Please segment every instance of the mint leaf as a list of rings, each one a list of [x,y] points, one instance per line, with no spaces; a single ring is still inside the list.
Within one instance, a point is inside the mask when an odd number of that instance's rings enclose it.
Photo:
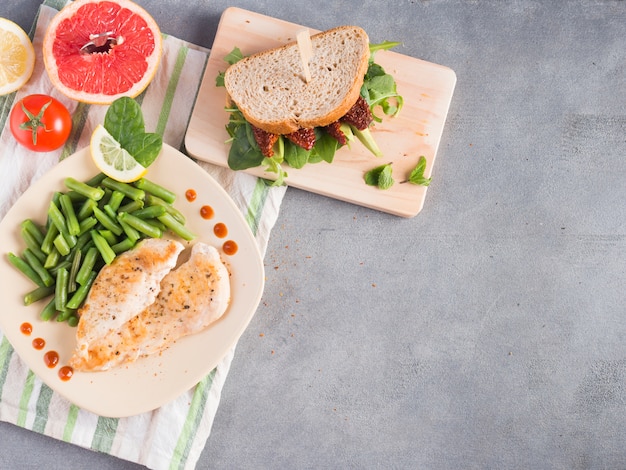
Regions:
[[[384,190],[389,189],[395,182],[392,176],[391,162],[377,167],[365,173],[364,177],[365,183],[371,186],[377,186],[379,189]]]
[[[227,55],[225,56],[224,60],[230,65],[232,65],[244,58],[244,57],[241,51],[238,47],[234,47],[232,51]]]
[[[429,186],[431,182],[432,178],[425,178],[424,175],[427,163],[425,156],[420,156],[417,166],[412,170],[409,176],[408,181],[413,184],[425,186]]]

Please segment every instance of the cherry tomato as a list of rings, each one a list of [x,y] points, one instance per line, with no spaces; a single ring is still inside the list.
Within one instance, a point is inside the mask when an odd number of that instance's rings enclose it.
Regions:
[[[72,126],[72,122],[70,114],[66,107],[59,101],[51,96],[40,94],[34,94],[25,97],[14,105],[10,115],[10,130],[17,141],[28,149],[39,152],[48,152],[60,148],[68,139]]]

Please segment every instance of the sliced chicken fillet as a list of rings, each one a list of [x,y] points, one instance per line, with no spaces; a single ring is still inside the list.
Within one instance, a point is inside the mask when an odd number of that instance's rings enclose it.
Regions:
[[[202,331],[224,314],[230,302],[230,286],[229,273],[220,258],[218,251],[212,246],[198,242],[192,249],[189,260],[165,276],[161,283],[161,289],[154,303],[150,305],[115,331],[111,331],[104,337],[89,344],[87,355],[73,357],[70,363],[76,370],[90,371],[103,370],[125,363],[130,363],[142,356],[160,352],[182,337]]]
[[[174,240],[160,239],[144,239],[133,249],[121,254],[109,265],[103,267],[97,277],[83,306],[79,311],[80,318],[77,330],[77,344],[74,356],[78,358],[85,357],[89,344],[113,331],[118,331],[127,321],[140,313],[156,299],[160,289],[160,282],[176,265],[178,257],[184,248],[182,244]]]

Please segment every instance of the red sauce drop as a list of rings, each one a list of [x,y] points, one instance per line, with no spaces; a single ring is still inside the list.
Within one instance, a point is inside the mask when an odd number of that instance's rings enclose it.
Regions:
[[[59,361],[59,356],[57,352],[55,351],[49,351],[44,354],[44,361],[47,367],[52,368],[56,367]]]
[[[201,207],[200,212],[201,217],[205,219],[209,219],[213,218],[214,214],[214,211],[212,207],[208,205],[205,205]]]
[[[193,189],[188,189],[185,194],[186,199],[190,202],[192,202],[196,200],[197,196],[197,194],[195,190]]]
[[[232,240],[227,240],[223,245],[223,249],[224,253],[231,256],[235,254],[238,250],[238,246],[236,242]]]
[[[45,340],[42,338],[36,338],[32,341],[32,345],[34,349],[40,350],[44,348],[46,343],[45,344]]]
[[[26,322],[23,322],[20,327],[20,331],[25,335],[30,335],[32,332],[32,326],[30,323]]]
[[[223,223],[219,222],[221,223],[217,223],[214,227],[214,234],[219,238],[224,238],[227,236],[228,232],[227,226]]]
[[[62,381],[66,381],[70,380],[73,375],[73,370],[74,369],[69,366],[64,366],[59,369],[58,375],[59,377]]]

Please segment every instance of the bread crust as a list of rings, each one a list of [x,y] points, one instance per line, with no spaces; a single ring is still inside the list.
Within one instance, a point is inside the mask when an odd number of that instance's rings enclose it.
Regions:
[[[302,67],[295,64],[294,54],[298,54],[297,43],[293,42],[249,56],[230,66],[225,73],[225,85],[230,98],[237,106],[249,123],[267,132],[278,134],[290,134],[300,129],[326,126],[343,117],[358,99],[370,56],[368,36],[362,28],[355,26],[340,26],[311,36],[314,54],[310,62],[312,80],[306,84],[301,73]],[[332,52],[321,46],[330,43],[333,48]],[[323,106],[328,103],[327,109],[316,110],[318,105]],[[347,43],[333,43],[342,40]],[[283,60],[287,55],[291,59]],[[334,50],[343,47],[342,51]]]

